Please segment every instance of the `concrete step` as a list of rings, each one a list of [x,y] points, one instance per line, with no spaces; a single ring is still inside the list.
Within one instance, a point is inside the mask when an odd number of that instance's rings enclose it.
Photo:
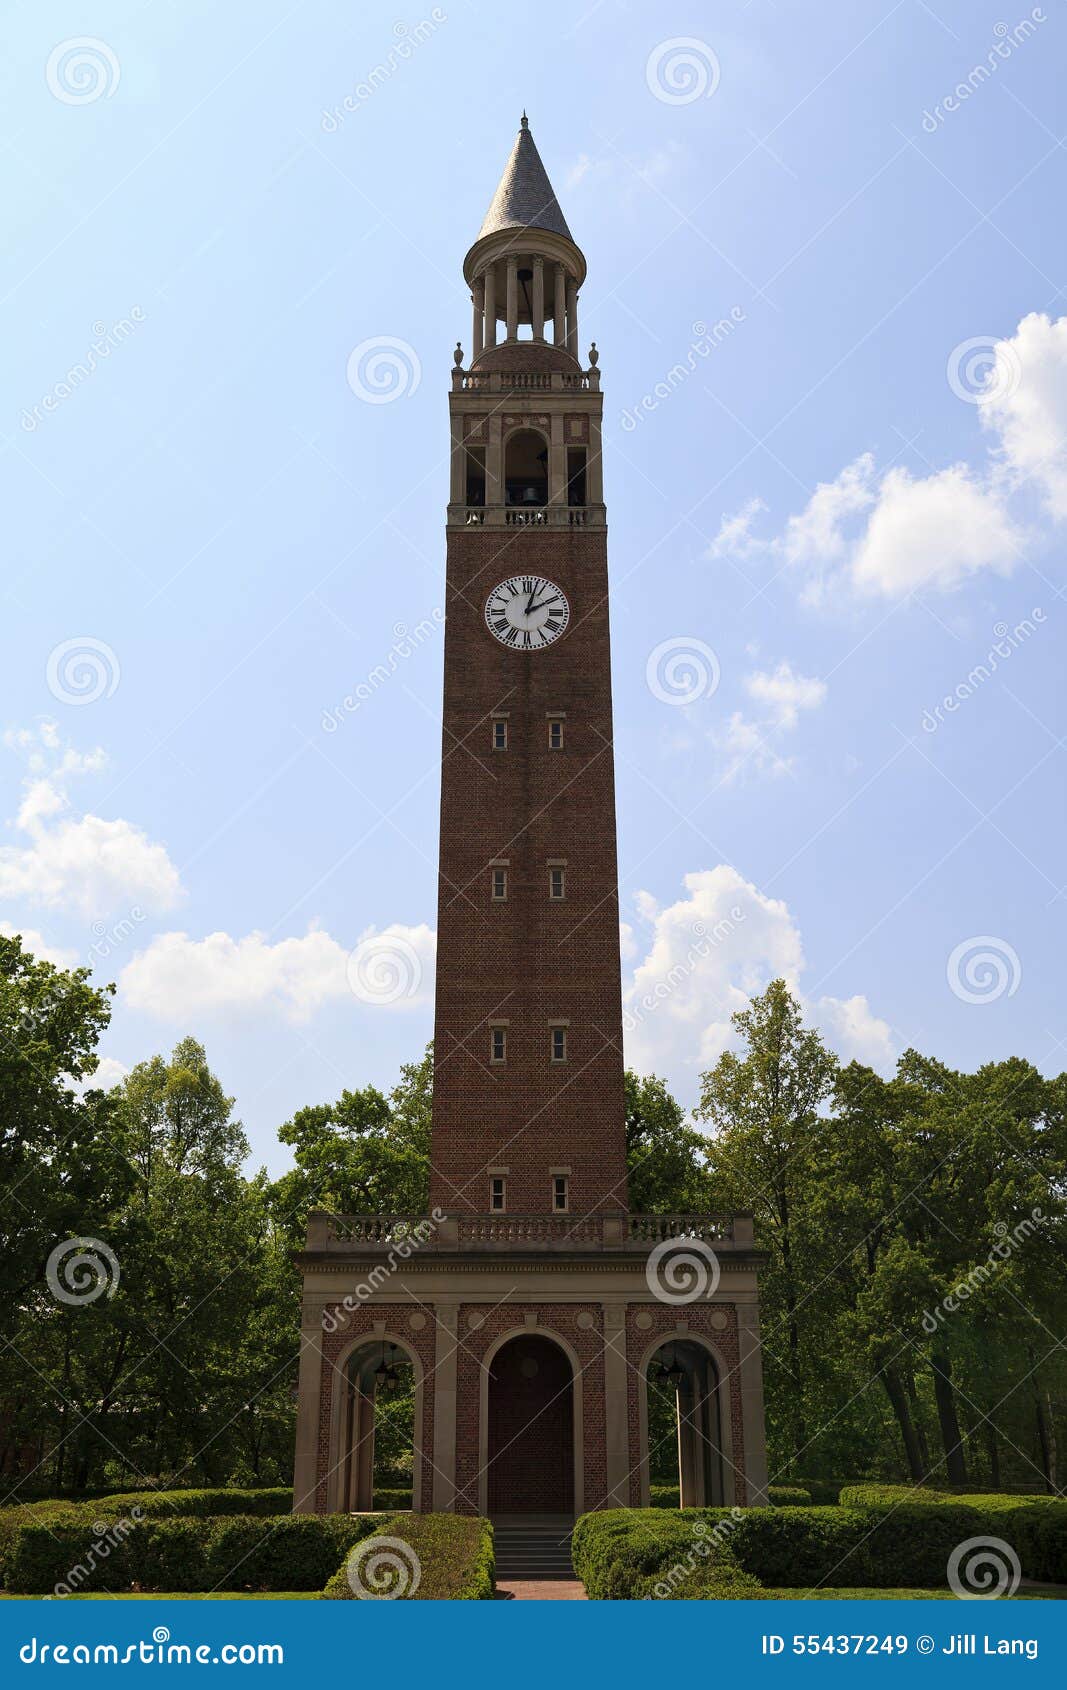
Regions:
[[[503,1517],[494,1521],[494,1530],[497,1576],[499,1580],[561,1582],[574,1579],[570,1548],[573,1521],[568,1517]]]

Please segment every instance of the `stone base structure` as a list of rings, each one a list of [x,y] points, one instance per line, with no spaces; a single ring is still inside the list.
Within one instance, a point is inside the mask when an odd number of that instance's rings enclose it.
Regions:
[[[678,1457],[683,1505],[751,1505],[765,1500],[766,1484],[755,1252],[749,1217],[723,1222],[680,1216],[622,1216],[572,1224],[546,1217],[343,1218],[315,1215],[300,1263],[305,1285],[295,1487],[297,1510],[325,1512],[371,1508],[375,1394],[359,1388],[365,1365],[410,1363],[415,1381],[414,1509],[499,1515],[571,1515],[606,1507],[647,1505],[649,1481],[648,1393],[650,1370],[677,1367]],[[656,1278],[662,1265],[675,1288]]]

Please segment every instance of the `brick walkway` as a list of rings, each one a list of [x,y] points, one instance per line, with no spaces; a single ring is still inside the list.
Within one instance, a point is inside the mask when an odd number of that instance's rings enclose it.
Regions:
[[[533,1600],[588,1600],[584,1585],[576,1579],[566,1581],[540,1580],[508,1580],[498,1581],[496,1594],[498,1599]]]

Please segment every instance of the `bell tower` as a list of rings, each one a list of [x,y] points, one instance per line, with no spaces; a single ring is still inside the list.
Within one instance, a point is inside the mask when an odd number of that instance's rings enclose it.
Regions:
[[[584,368],[578,356],[578,302],[587,267],[562,215],[525,117],[479,235],[463,264],[474,307],[470,368],[457,356],[450,397],[451,481],[448,515],[432,1201],[449,1212],[600,1215],[626,1208],[621,1004],[605,512],[602,483],[600,376],[594,347]]]
[[[323,1513],[375,1507],[379,1395],[402,1374],[413,1392],[412,1509],[489,1514],[495,1519],[498,1576],[562,1552],[572,1519],[588,1509],[646,1504],[663,1456],[658,1407],[666,1389],[675,1418],[667,1437],[684,1505],[753,1503],[766,1495],[756,1251],[751,1215],[634,1214],[628,1210],[601,386],[595,345],[581,362],[577,312],[587,264],[564,219],[525,119],[464,271],[474,309],[470,361],[457,346],[451,380],[434,1090],[429,1214],[311,1215],[301,1265],[304,1288],[294,1507]]]

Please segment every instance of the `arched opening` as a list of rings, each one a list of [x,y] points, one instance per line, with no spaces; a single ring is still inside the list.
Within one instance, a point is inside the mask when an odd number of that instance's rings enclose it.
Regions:
[[[337,1504],[338,1511],[366,1512],[374,1509],[410,1507],[415,1480],[415,1425],[419,1385],[412,1357],[399,1345],[386,1337],[360,1343],[349,1356],[343,1371],[340,1480]]]
[[[519,429],[507,439],[505,451],[505,502],[510,505],[541,507],[548,503],[548,442],[542,434],[533,430]]]
[[[647,1408],[647,1464],[649,1485],[654,1498],[656,1487],[677,1487],[679,1507],[718,1506],[727,1500],[724,1480],[723,1431],[718,1372],[714,1358],[700,1343],[681,1337],[661,1343],[647,1358],[644,1373]]]
[[[573,1516],[575,1509],[575,1405],[574,1375],[571,1360],[558,1344],[546,1336],[534,1332],[512,1336],[492,1356],[488,1365],[487,1429],[488,1511],[491,1515],[544,1515]]]

